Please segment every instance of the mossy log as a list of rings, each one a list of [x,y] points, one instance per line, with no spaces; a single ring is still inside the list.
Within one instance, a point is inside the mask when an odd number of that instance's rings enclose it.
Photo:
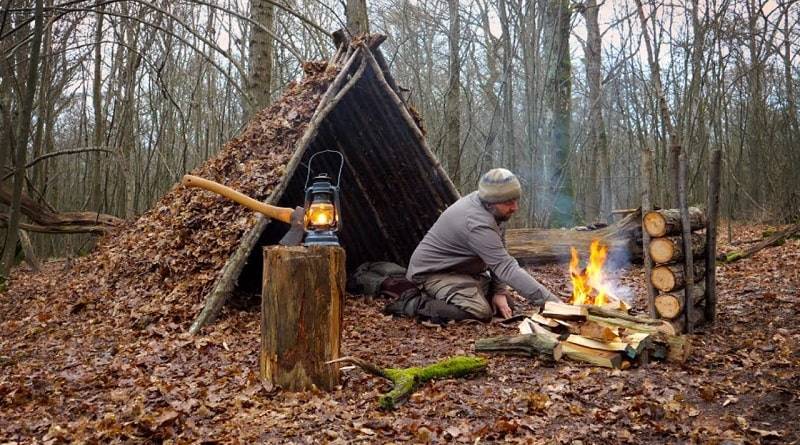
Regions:
[[[557,360],[561,358],[562,352],[557,338],[549,335],[545,335],[536,333],[513,336],[501,336],[479,339],[475,340],[475,352],[492,352],[505,353],[519,355],[525,355],[533,357],[537,356]]]
[[[381,368],[367,361],[355,357],[347,356],[326,363],[351,363],[360,367],[367,373],[390,380],[393,384],[393,388],[387,393],[380,397],[379,404],[381,408],[389,410],[393,409],[408,398],[418,386],[432,379],[463,377],[485,371],[488,361],[484,358],[472,356],[459,356],[451,357],[433,364],[421,367],[397,368]]]
[[[722,254],[717,258],[723,263],[731,263],[749,257],[765,248],[773,246],[780,245],[788,238],[799,232],[800,232],[800,224],[796,224],[784,230],[774,234],[768,238],[751,247],[741,250],[734,251],[727,254]]]
[[[681,232],[681,217],[679,209],[663,209],[661,210],[651,211],[646,213],[643,218],[643,222],[644,230],[653,238],[662,237],[672,235],[679,235]],[[706,219],[703,211],[695,207],[689,207],[689,220],[691,230],[696,230],[704,228],[706,224]]]

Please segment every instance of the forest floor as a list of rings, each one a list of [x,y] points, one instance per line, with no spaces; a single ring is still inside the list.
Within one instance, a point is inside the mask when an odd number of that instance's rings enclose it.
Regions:
[[[789,240],[781,246],[763,250],[752,258],[718,268],[718,321],[693,336],[694,349],[686,363],[656,363],[623,371],[599,368],[566,361],[548,363],[531,358],[491,355],[487,373],[466,379],[449,379],[427,383],[395,411],[381,411],[376,401],[389,388],[388,382],[355,369],[344,371],[341,387],[330,393],[290,393],[262,386],[258,377],[259,315],[257,306],[243,311],[228,307],[222,319],[196,338],[185,334],[189,322],[128,322],[100,295],[96,299],[78,298],[66,285],[64,262],[49,262],[44,272],[33,274],[19,267],[0,298],[0,443],[415,443],[438,442],[473,443],[799,443],[800,430],[800,240]],[[402,367],[430,363],[455,354],[472,354],[474,340],[482,337],[514,334],[517,328],[497,324],[462,323],[440,328],[380,315],[385,301],[349,295],[345,309],[343,352],[387,366]],[[567,290],[565,265],[530,269],[534,276],[555,291]],[[618,274],[621,282],[634,288],[636,309],[644,306],[643,269],[631,266]],[[734,239],[760,237],[761,226],[735,226]]]

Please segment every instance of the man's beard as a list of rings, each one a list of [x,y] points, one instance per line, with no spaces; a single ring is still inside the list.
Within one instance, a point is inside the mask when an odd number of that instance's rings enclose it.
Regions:
[[[497,208],[493,206],[489,206],[489,209],[488,209],[498,223],[505,222],[509,220],[512,217],[513,213],[505,214],[505,215],[500,212]]]

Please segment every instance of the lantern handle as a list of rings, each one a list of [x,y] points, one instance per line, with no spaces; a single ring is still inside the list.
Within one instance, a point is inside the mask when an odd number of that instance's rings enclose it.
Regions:
[[[312,162],[314,158],[318,155],[325,153],[334,153],[338,154],[341,160],[338,173],[335,187],[338,189],[340,183],[344,160],[343,156],[341,152],[336,150],[324,150],[316,153],[310,157],[308,162],[307,177],[305,183],[304,189],[307,189],[312,169]]]

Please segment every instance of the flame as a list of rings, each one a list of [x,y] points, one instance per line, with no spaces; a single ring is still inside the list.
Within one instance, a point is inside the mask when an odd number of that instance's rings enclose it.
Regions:
[[[606,260],[609,248],[598,240],[594,240],[591,244],[589,261],[585,269],[580,269],[580,259],[576,249],[571,246],[571,259],[569,267],[570,275],[573,287],[573,293],[570,303],[576,305],[586,304],[599,305],[606,305],[620,300],[613,293],[603,271],[603,266]]]

